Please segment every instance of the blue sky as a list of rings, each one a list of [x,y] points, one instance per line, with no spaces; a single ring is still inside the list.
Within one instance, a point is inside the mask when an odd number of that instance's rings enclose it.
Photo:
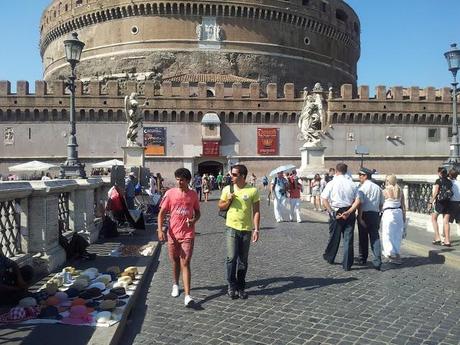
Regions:
[[[440,87],[449,85],[451,76],[443,55],[454,41],[460,44],[460,0],[346,0],[357,12],[361,21],[361,57],[358,67],[358,85],[417,86],[423,87],[430,86]],[[0,80],[10,80],[15,84],[15,80],[28,80],[32,82],[42,78],[41,61],[38,48],[39,36],[39,22],[42,11],[52,0],[18,0],[14,1],[0,0],[0,43],[2,50],[0,57]]]

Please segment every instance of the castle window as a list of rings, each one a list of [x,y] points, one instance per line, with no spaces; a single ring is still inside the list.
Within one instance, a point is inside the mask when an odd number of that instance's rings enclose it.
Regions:
[[[83,0],[76,0],[76,6],[80,6],[83,5]]]
[[[139,32],[139,30],[137,26],[133,26],[131,29],[131,33],[134,35],[137,35]]]
[[[326,2],[322,2],[321,5],[321,10],[324,12],[328,11],[327,10],[327,4]]]
[[[302,5],[306,6],[309,5],[309,0],[303,0],[302,3]]]
[[[348,18],[347,14],[341,9],[337,9],[336,12],[336,18],[341,21],[346,22]]]
[[[309,44],[310,46],[310,41],[309,37],[305,37],[304,40],[304,44],[308,46]]]
[[[429,142],[439,142],[440,140],[440,129],[438,128],[428,128],[427,131],[427,138]]]

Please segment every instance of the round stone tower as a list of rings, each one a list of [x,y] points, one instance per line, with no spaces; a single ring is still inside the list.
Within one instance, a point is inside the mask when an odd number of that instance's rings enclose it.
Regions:
[[[342,0],[192,0],[54,0],[42,14],[40,31],[41,35],[40,44],[45,80],[64,79],[69,73],[69,67],[65,59],[63,41],[75,30],[86,45],[78,69],[79,79],[116,78],[165,80],[183,77],[190,81],[207,81],[206,76],[216,79],[216,74],[223,80],[254,80],[262,83],[275,82],[281,84],[292,81],[298,90],[306,86],[310,88],[318,81],[325,85],[339,86],[344,83],[356,84],[356,68],[360,53],[360,22],[354,10]]]

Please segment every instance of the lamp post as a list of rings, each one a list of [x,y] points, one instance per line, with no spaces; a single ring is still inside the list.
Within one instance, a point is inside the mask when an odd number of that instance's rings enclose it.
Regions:
[[[75,32],[71,34],[71,38],[64,41],[64,43],[66,58],[71,67],[71,74],[65,86],[70,90],[70,122],[69,135],[67,147],[67,160],[60,166],[60,178],[73,177],[86,178],[85,165],[79,162],[78,157],[76,131],[75,108],[75,82],[76,78],[75,67],[79,63],[82,51],[85,44],[78,39],[78,34]]]
[[[448,63],[449,69],[453,75],[453,81],[451,84],[453,88],[452,94],[453,98],[453,110],[452,133],[452,140],[450,148],[450,154],[448,159],[443,165],[449,168],[454,168],[458,171],[460,171],[460,151],[459,134],[457,120],[457,86],[458,84],[456,79],[457,73],[460,68],[460,50],[456,44],[451,44],[451,50],[445,53],[444,55]]]

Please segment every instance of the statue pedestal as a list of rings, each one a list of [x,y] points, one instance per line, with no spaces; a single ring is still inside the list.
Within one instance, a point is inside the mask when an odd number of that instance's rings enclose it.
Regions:
[[[325,171],[324,156],[325,147],[319,146],[321,147],[304,147],[300,148],[301,154],[301,167],[297,171],[298,176],[301,178],[307,178],[307,176],[317,173],[322,173]]]
[[[144,165],[144,161],[145,157],[144,153],[145,151],[145,147],[141,146],[124,146],[126,147],[122,147],[124,154],[124,165],[127,170],[132,167],[143,167]]]

